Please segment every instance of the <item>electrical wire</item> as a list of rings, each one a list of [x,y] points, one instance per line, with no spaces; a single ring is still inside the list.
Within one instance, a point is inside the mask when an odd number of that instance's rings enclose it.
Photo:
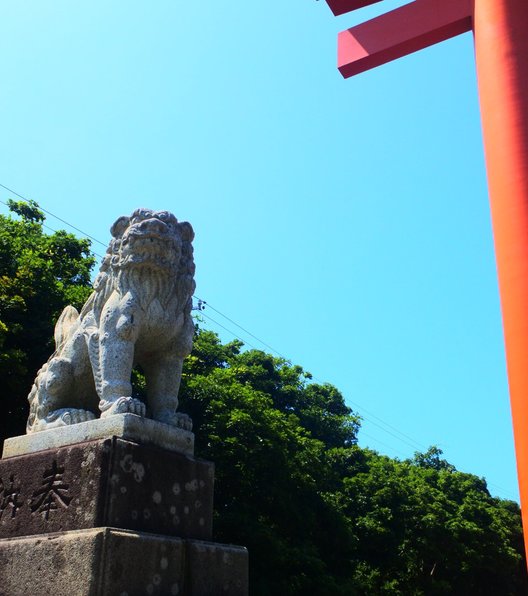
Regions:
[[[400,454],[405,460],[408,456],[401,451],[386,443],[370,434],[365,432],[361,428],[361,437],[367,437],[374,441],[376,443],[382,445],[393,452]]]
[[[493,487],[495,491],[497,491],[503,493],[508,499],[509,500],[516,501],[516,503],[519,499],[519,497],[514,495],[514,494],[498,485],[485,479],[487,485]]]
[[[239,336],[230,329],[226,327],[211,317],[202,312],[201,310],[200,315],[206,318],[238,339],[253,348],[258,349],[253,345]],[[369,437],[379,444],[384,446],[394,452],[398,453],[404,457],[408,457],[403,452],[367,433],[362,430],[361,431],[361,436]],[[385,429],[375,422],[360,414],[362,418],[372,424],[414,449],[415,449],[415,446],[405,441],[393,433]],[[195,296],[202,304],[210,306],[207,302]],[[230,319],[229,320],[245,331],[245,329]],[[212,309],[223,317],[224,315],[216,309]],[[261,341],[256,335],[251,334],[257,341]],[[323,383],[312,377],[318,382]]]
[[[230,318],[219,311],[206,301],[201,299],[195,295],[195,296],[199,301],[213,310],[240,329],[276,354],[284,360],[289,361],[286,357],[276,350],[271,346],[253,334]]]
[[[361,404],[349,399],[347,401],[355,406],[360,412],[362,418],[408,446],[416,450],[427,450],[428,447],[415,440],[407,434],[402,432],[392,425],[386,422],[365,408]],[[249,331],[206,301],[195,295],[195,297],[200,303],[213,310],[225,319],[233,324],[263,345],[270,349],[286,361],[290,361],[286,357],[255,335]],[[242,341],[244,341],[232,331],[223,326],[220,326]],[[312,375],[313,379],[322,385],[325,384],[319,379]],[[389,430],[380,425],[380,423],[391,429]],[[372,420],[372,417],[378,421]],[[250,343],[246,342],[252,347]]]
[[[38,207],[45,213],[49,215],[73,229],[82,234],[93,241],[101,245],[106,248],[106,245],[101,241],[90,235],[84,231],[42,207],[39,203],[37,203]],[[27,198],[6,186],[0,183],[0,187],[4,188],[4,189],[25,201],[30,203],[30,199]],[[4,204],[7,205],[4,201],[0,201]]]
[[[257,350],[258,348],[248,342],[237,335],[231,330],[227,328],[211,317],[202,312],[201,311],[200,315],[208,319],[238,339],[244,343]]]
[[[91,240],[103,244],[103,243],[97,240],[85,232],[74,226],[70,224],[64,220],[55,216],[49,212],[44,209],[37,203],[39,209],[50,215],[51,215],[66,225],[79,232]],[[41,222],[41,226],[52,232],[57,233],[58,231],[51,227],[47,224]],[[93,250],[91,250],[91,253],[101,259],[105,258]],[[9,190],[25,201],[28,202],[28,200],[13,191]],[[0,199],[0,203],[4,204],[5,206],[9,207],[8,203]],[[7,188],[2,184],[0,184],[0,187]]]
[[[349,399],[346,400],[357,408],[359,414],[363,419],[409,447],[420,450],[427,450],[427,447],[368,410],[358,402]],[[270,350],[284,360],[290,363],[290,360],[277,350],[228,316],[223,313],[208,302],[196,295],[194,297],[202,304],[217,313],[226,320]],[[257,347],[220,323],[205,313],[201,310],[201,315],[249,346],[254,349],[258,349]],[[48,214],[94,241],[106,247],[106,245],[94,237],[88,234],[84,231],[52,213],[39,205],[40,209]],[[1,183],[0,186],[23,200],[28,201],[25,197]],[[312,375],[313,380],[323,385],[324,383],[319,379]],[[102,256],[94,252],[95,255],[102,259]],[[0,200],[4,205],[8,204]],[[45,227],[52,229],[48,226]]]
[[[360,417],[401,442],[414,449],[426,450],[427,447],[368,410],[356,401],[349,399],[347,401],[358,408]],[[194,297],[201,303],[211,309],[284,360],[289,363],[291,361],[266,342],[262,340],[248,330],[204,300],[195,295]],[[46,209],[37,203],[42,211],[86,237],[106,248],[106,244]],[[206,318],[244,343],[254,349],[258,348],[208,315],[201,310],[200,315]],[[372,439],[377,443],[384,446],[392,451],[404,455],[401,451],[367,433],[362,430],[361,434]],[[29,202],[27,198],[0,182],[0,187],[4,189],[23,200]],[[495,484],[487,481],[488,485],[517,500],[512,494]],[[41,225],[55,233],[58,232],[46,224]],[[325,384],[313,375],[312,379],[321,384]],[[92,251],[95,256],[104,259],[102,255]],[[5,201],[0,200],[3,205],[10,206]],[[372,418],[378,421],[376,423]]]

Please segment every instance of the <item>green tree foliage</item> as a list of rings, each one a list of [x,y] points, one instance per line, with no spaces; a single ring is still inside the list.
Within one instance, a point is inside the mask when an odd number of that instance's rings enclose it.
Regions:
[[[216,335],[208,330],[197,333],[194,352],[187,361],[181,392],[182,410],[190,413],[195,423],[198,454],[216,462],[215,523],[217,539],[246,545],[251,551],[252,594],[296,594],[339,593],[335,581],[341,576],[339,550],[350,539],[346,520],[326,494],[329,449],[324,439],[354,453],[359,420],[346,406],[340,392],[328,385],[308,384],[309,376],[301,368],[256,350],[240,353],[240,343],[235,342],[222,346]]]
[[[181,393],[182,410],[190,413],[195,423],[198,455],[216,462],[215,516],[216,539],[248,546],[250,553],[251,594],[260,595],[278,594],[353,595],[438,595],[465,594],[514,595],[528,593],[519,506],[515,503],[491,497],[483,479],[459,472],[441,457],[443,452],[434,447],[410,460],[399,461],[356,446],[360,420],[347,406],[336,387],[311,383],[309,374],[281,359],[257,350],[242,352],[240,341],[222,345],[214,332],[198,330],[193,353],[186,362]]]
[[[302,368],[258,350],[243,351],[241,341],[222,344],[215,333],[198,328],[193,353],[186,359],[181,389],[181,410],[190,414],[194,421],[197,455],[216,462],[215,509],[215,539],[221,542],[243,544],[249,548],[251,592],[252,596],[457,595],[515,596],[528,594],[519,506],[515,503],[491,497],[483,479],[457,471],[435,446],[403,462],[357,446],[360,419],[346,405],[342,394],[332,385],[314,383]],[[43,230],[44,216],[35,203],[11,203],[11,209],[20,219],[0,216],[0,420],[5,421],[4,436],[23,433],[26,415],[26,397],[36,372],[53,350],[53,322],[67,303],[80,307],[90,291],[89,280],[93,260],[89,253],[89,243],[62,232],[46,235]],[[135,372],[135,390],[140,397],[144,391],[144,378]]]
[[[343,479],[343,494],[347,517],[352,521],[355,534],[361,546],[361,558],[355,572],[361,594],[374,594],[524,594],[527,589],[519,508],[515,503],[491,497],[484,480],[473,475],[459,472],[444,460],[438,459],[442,452],[432,447],[426,454],[417,454],[414,460],[400,461],[365,451],[364,468]]]
[[[90,253],[90,240],[80,240],[64,231],[46,234],[43,228],[45,217],[35,202],[18,202],[9,200],[9,209],[20,218],[0,215],[0,415],[2,435],[23,434],[27,417],[26,397],[38,369],[47,359],[53,350],[53,333],[55,321],[66,304],[80,307],[90,293],[90,273],[95,260]]]

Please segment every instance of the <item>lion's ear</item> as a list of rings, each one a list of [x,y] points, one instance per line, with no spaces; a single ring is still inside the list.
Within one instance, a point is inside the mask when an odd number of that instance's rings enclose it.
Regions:
[[[194,238],[194,232],[192,227],[190,223],[188,222],[180,222],[179,225],[181,236],[183,241],[190,242],[192,242]]]
[[[112,236],[116,238],[120,238],[125,230],[129,224],[130,218],[126,216],[120,216],[115,222],[110,229]]]

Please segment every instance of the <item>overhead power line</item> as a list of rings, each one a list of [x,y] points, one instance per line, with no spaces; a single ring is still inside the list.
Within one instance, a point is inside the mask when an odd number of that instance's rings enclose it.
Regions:
[[[408,446],[416,450],[427,450],[428,447],[415,440],[407,434],[402,432],[392,425],[386,422],[365,408],[360,404],[352,400],[348,399],[349,403],[355,405],[360,411],[362,418],[398,440],[404,443]],[[206,301],[195,295],[195,296],[203,306],[210,308],[224,318],[249,335],[257,341],[271,350],[285,360],[290,361],[271,346],[249,331]],[[222,328],[243,341],[237,334],[216,322]],[[321,384],[325,384],[319,379],[312,375],[313,380]],[[252,347],[254,347],[249,342],[245,342]],[[381,424],[385,425],[388,428],[384,428]]]
[[[286,357],[276,350],[271,346],[237,323],[232,319],[222,313],[211,305],[211,304],[195,295],[196,298],[205,306],[209,307],[217,313],[240,329],[276,354],[283,359],[289,361]]]
[[[45,223],[41,223],[42,227],[48,230],[53,233],[57,233],[58,231],[47,224]],[[105,258],[104,257],[96,252],[92,250],[91,249],[91,253],[101,259]],[[9,204],[2,200],[0,200],[0,204],[1,203],[9,207]],[[0,186],[4,186],[2,185],[0,184]],[[85,234],[82,232],[81,232],[81,233]],[[69,226],[72,227],[74,226]]]
[[[106,248],[106,244],[105,244],[99,240],[77,227],[58,216],[47,210],[37,203],[40,209],[45,213],[49,215],[73,229],[82,234],[93,241],[101,245]],[[0,187],[4,188],[4,189],[25,201],[30,203],[30,199],[27,198],[6,186],[0,183]],[[2,203],[7,204],[3,200]]]
[[[210,320],[217,325],[244,343],[255,349],[259,349],[253,345],[248,342],[237,335],[231,330],[224,326],[220,323],[211,317],[202,312],[200,316],[202,316]]]
[[[426,450],[427,447],[368,410],[359,403],[352,400],[348,399],[349,403],[355,406],[363,419],[409,447],[416,450]],[[201,314],[203,316],[238,339],[254,349],[258,349],[257,347],[233,331],[203,312],[204,306],[211,309],[233,325],[284,360],[290,363],[290,360],[275,348],[223,313],[208,302],[195,295],[195,298],[199,301]],[[106,247],[104,243],[66,220],[56,215],[39,204],[39,208],[47,214],[94,241]],[[1,183],[0,186],[9,192],[27,202],[29,201],[26,197]],[[324,384],[321,380],[312,375],[313,379],[320,384]],[[102,259],[102,256],[94,252],[95,255]],[[53,231],[49,226],[45,226],[49,229]],[[0,201],[4,204],[7,205],[4,201]]]
[[[409,447],[420,450],[426,450],[427,447],[368,410],[364,406],[353,400],[346,400],[357,408],[359,414],[363,419]],[[218,314],[226,320],[267,348],[284,360],[290,363],[290,360],[266,342],[261,339],[244,327],[217,309],[208,302],[194,295],[202,306],[206,306]],[[41,206],[37,203],[42,211],[86,237],[106,248],[106,244],[74,225]],[[235,332],[203,312],[203,308],[199,308],[202,316],[254,349],[258,349],[250,342],[242,338]],[[362,435],[370,438],[397,453],[403,454],[402,452],[362,430]],[[0,182],[0,187],[11,193],[24,201],[29,202],[27,198]],[[503,493],[515,499],[511,493],[488,481],[488,484]],[[41,224],[52,232],[58,231],[45,224]],[[325,384],[316,377],[312,375],[313,380],[321,384]],[[102,259],[102,255],[92,251],[94,255]],[[2,204],[9,206],[5,201],[0,200]]]

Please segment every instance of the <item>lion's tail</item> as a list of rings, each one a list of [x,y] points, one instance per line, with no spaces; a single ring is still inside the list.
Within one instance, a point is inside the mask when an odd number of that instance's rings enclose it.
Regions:
[[[59,352],[62,347],[77,328],[79,324],[79,313],[73,306],[69,305],[63,311],[56,323],[54,335],[56,347],[56,352]]]
[[[28,433],[34,432],[37,421],[37,412],[41,405],[41,399],[40,392],[42,391],[41,384],[45,379],[49,364],[52,360],[61,350],[67,341],[79,326],[80,320],[78,311],[72,306],[67,306],[61,314],[55,326],[54,336],[56,347],[55,351],[49,359],[38,372],[28,398],[30,406],[30,412],[26,428]]]

